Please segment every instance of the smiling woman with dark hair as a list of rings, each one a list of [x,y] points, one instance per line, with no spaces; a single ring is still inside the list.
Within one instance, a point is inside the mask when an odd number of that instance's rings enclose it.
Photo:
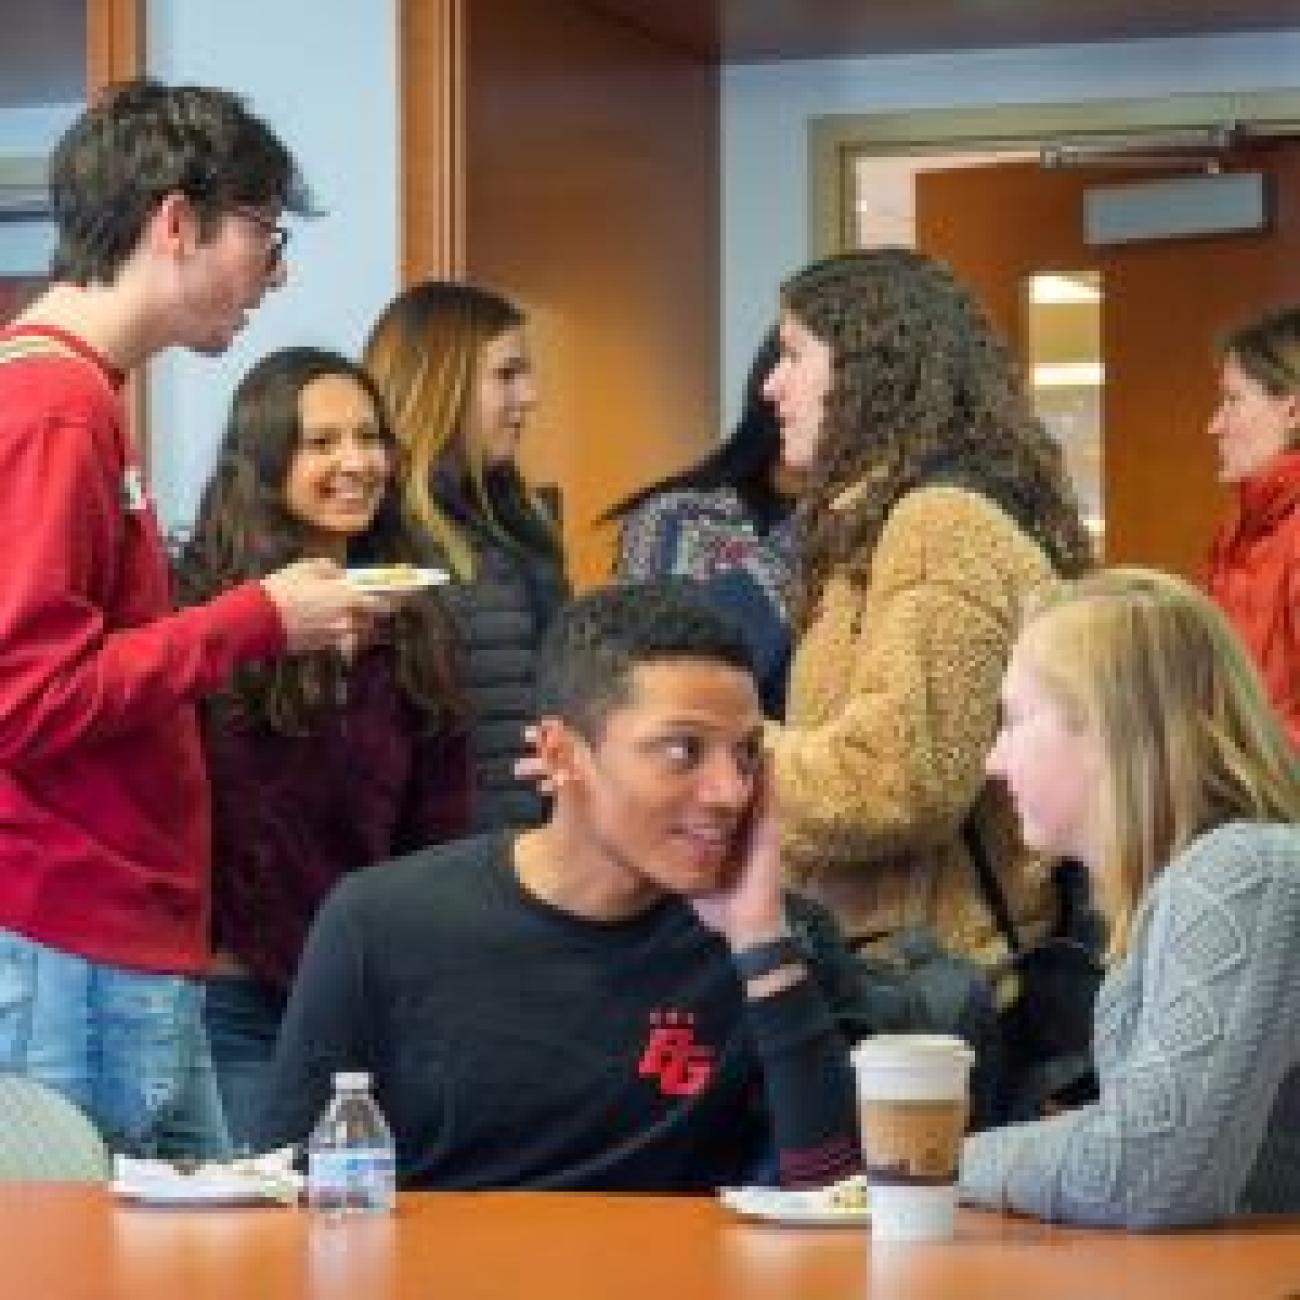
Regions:
[[[203,708],[203,738],[213,793],[215,971],[207,989],[207,1023],[232,1139],[247,1144],[261,1103],[262,1080],[308,927],[321,900],[343,875],[403,852],[458,836],[467,824],[468,766],[454,670],[452,626],[435,595],[405,598],[373,635],[346,655],[332,651],[290,657],[245,671]],[[396,446],[372,381],[356,364],[330,352],[297,347],[272,354],[253,367],[236,391],[216,470],[205,491],[195,527],[175,566],[181,599],[202,602],[231,584],[303,557],[325,556],[344,564],[410,563],[417,553],[395,500]]]

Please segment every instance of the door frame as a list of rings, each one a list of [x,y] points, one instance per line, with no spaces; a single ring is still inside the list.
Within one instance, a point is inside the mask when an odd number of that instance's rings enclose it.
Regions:
[[[1233,94],[1195,94],[1152,99],[1131,99],[1064,104],[999,106],[983,109],[824,117],[810,124],[811,211],[810,235],[814,257],[850,249],[857,240],[855,166],[864,157],[902,157],[1033,150],[1062,137],[1078,140],[1094,137],[1098,145],[1122,135],[1216,126],[1228,123],[1246,126],[1245,143],[1253,136],[1300,136],[1300,90]],[[1106,164],[1098,159],[1087,165],[1103,169]],[[1108,538],[1108,549],[1116,543],[1113,535]]]
[[[467,0],[397,0],[399,45],[399,259],[401,284],[407,286],[426,278],[461,278],[466,268],[466,74],[469,9]]]
[[[86,0],[86,91],[88,101],[112,83],[142,75],[145,71],[146,57],[146,0]]]
[[[147,25],[147,0],[86,0],[86,98],[89,103],[109,85],[144,75],[147,69],[146,29]],[[123,397],[128,420],[146,478],[150,468],[150,447],[147,364],[129,375]]]
[[[814,118],[809,125],[810,255],[815,258],[850,248],[854,217],[853,163],[861,156],[917,155],[1036,148],[1059,136],[1080,137],[1162,129],[1208,127],[1230,122],[1266,134],[1300,134],[1300,90],[1171,95],[1152,99],[1122,99],[909,111],[898,113],[835,114]]]

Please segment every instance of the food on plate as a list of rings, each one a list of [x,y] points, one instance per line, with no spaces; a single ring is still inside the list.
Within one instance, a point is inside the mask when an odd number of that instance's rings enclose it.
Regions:
[[[849,1177],[827,1187],[825,1191],[829,1204],[837,1209],[854,1210],[863,1210],[867,1208],[867,1183],[864,1175],[858,1174]]]
[[[729,1187],[720,1189],[720,1197],[724,1206],[743,1217],[788,1225],[817,1226],[846,1226],[866,1223],[869,1213],[866,1179],[858,1175],[827,1186],[808,1189],[789,1189],[764,1186]]]
[[[419,579],[420,571],[410,564],[390,564],[348,569],[348,577],[355,585],[380,587],[397,586],[408,586]]]
[[[416,591],[448,581],[448,575],[442,570],[421,567],[404,563],[348,568],[347,573],[348,580],[359,589],[381,593],[403,593]]]

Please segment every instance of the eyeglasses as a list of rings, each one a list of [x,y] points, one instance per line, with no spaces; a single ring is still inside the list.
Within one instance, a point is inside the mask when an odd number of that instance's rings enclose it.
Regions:
[[[269,265],[274,266],[283,261],[291,232],[289,228],[266,217],[254,209],[239,205],[231,207],[231,211],[251,223],[267,236],[267,256]]]

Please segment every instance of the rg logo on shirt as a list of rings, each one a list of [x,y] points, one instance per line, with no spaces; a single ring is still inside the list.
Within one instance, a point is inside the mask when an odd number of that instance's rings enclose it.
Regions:
[[[712,1076],[714,1067],[714,1053],[712,1048],[696,1043],[693,1017],[688,1013],[668,1011],[652,1013],[650,1033],[638,1067],[640,1077],[657,1079],[660,1092],[666,1096],[691,1096],[705,1088]]]

